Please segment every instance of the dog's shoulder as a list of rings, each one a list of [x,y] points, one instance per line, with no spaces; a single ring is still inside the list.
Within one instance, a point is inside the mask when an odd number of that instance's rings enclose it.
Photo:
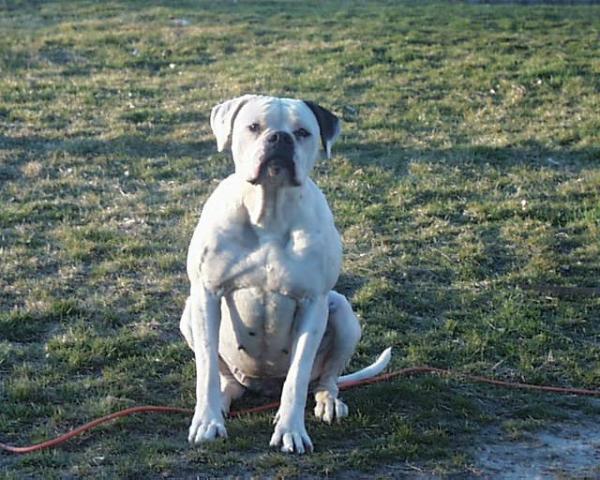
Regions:
[[[220,183],[207,199],[204,205],[189,245],[187,262],[188,268],[188,274],[196,270],[203,260],[204,252],[220,243],[225,232],[240,223],[235,218],[242,215],[242,201],[239,194],[239,186],[240,180],[234,175],[230,175]]]
[[[334,226],[334,218],[326,197],[321,190],[312,179],[308,178],[306,182],[307,199],[303,199],[304,210],[310,218],[310,222],[319,225],[320,227],[327,225]]]
[[[214,222],[219,223],[228,221],[231,214],[235,214],[236,209],[240,207],[242,200],[240,193],[243,182],[238,176],[232,174],[220,182],[214,191],[210,195],[203,206],[201,215],[200,222]]]

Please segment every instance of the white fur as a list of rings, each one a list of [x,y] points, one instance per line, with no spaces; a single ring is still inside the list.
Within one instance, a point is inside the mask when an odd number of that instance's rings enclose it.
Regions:
[[[224,419],[232,399],[239,397],[246,387],[265,391],[282,384],[281,402],[270,444],[288,452],[304,453],[314,448],[305,428],[304,413],[309,385],[313,387],[316,402],[315,415],[326,423],[347,415],[349,409],[337,398],[339,377],[360,338],[360,326],[347,300],[332,289],[337,280],[341,263],[341,245],[326,198],[308,176],[317,158],[320,141],[319,124],[311,110],[300,100],[247,95],[216,106],[211,113],[211,124],[220,150],[231,146],[236,171],[221,183],[206,202],[189,248],[187,268],[192,288],[181,319],[181,331],[195,354],[197,373],[195,413],[189,431],[189,442],[197,443],[227,436]],[[299,185],[291,185],[284,174],[258,176],[269,134],[276,131],[289,133],[294,139],[294,169]],[[332,138],[327,140],[327,151],[339,133],[339,123]],[[248,128],[253,123],[260,124],[260,131],[254,132]],[[307,137],[298,136],[300,127],[311,134]],[[377,369],[382,370],[387,362],[379,362]]]

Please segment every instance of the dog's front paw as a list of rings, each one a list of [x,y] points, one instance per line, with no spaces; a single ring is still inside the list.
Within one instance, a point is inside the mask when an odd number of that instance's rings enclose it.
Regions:
[[[223,414],[219,411],[215,413],[208,410],[202,410],[196,409],[189,429],[188,442],[193,445],[203,442],[212,441],[220,437],[225,438],[228,436],[224,424]]]
[[[295,418],[293,416],[283,417],[278,413],[276,417],[276,424],[275,429],[270,441],[270,447],[277,447],[281,445],[281,452],[294,453],[302,454],[313,451],[313,446],[311,440],[306,431],[303,417]]]
[[[348,415],[348,409],[347,405],[329,391],[325,390],[316,392],[315,399],[316,404],[314,409],[314,413],[316,418],[329,424],[331,424],[334,418],[339,421]]]

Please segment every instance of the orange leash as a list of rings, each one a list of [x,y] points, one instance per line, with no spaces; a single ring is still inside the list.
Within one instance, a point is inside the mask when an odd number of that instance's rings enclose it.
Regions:
[[[403,369],[363,380],[348,382],[339,385],[339,390],[348,390],[359,386],[385,382],[403,376],[431,373],[449,376],[458,376],[475,383],[483,383],[508,388],[522,389],[565,394],[600,397],[600,390],[591,390],[578,388],[560,387],[508,382],[481,376],[466,374],[460,374],[449,370],[424,366]],[[18,447],[0,443],[0,448],[13,453],[24,454],[57,446],[82,433],[103,424],[118,418],[138,413],[180,413],[190,415],[194,413],[193,409],[163,406],[140,406],[129,408],[110,414],[89,422],[51,440],[25,447]],[[235,418],[243,415],[262,412],[274,409],[279,406],[279,402],[273,402],[264,405],[230,412],[229,417]]]

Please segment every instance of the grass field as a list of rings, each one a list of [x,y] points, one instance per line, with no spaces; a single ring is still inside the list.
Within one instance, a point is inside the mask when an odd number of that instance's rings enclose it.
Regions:
[[[185,253],[202,204],[218,181],[233,170],[227,155],[217,153],[207,120],[212,105],[242,93],[267,93],[315,100],[342,116],[345,128],[331,161],[320,161],[314,176],[329,199],[345,244],[344,268],[337,288],[352,300],[365,330],[350,370],[366,365],[386,346],[394,345],[393,368],[425,364],[517,381],[598,389],[600,376],[600,6],[532,6],[405,2],[170,2],[0,1],[0,442],[23,444],[44,440],[102,414],[142,403],[194,407],[194,362],[177,329],[187,289]],[[359,478],[364,472],[386,478],[407,475],[500,478],[479,461],[479,449],[494,436],[509,445],[537,431],[598,420],[600,404],[588,400],[501,390],[435,377],[409,378],[345,393],[352,415],[342,425],[318,425],[309,413],[307,427],[317,450],[312,456],[292,457],[268,449],[272,415],[266,414],[228,421],[229,440],[198,448],[187,447],[188,418],[181,416],[135,417],[111,424],[55,450],[19,457],[0,453],[0,475],[4,478],[198,478],[237,475]],[[556,478],[598,478],[598,466],[553,468]],[[237,407],[264,401],[248,397]]]

